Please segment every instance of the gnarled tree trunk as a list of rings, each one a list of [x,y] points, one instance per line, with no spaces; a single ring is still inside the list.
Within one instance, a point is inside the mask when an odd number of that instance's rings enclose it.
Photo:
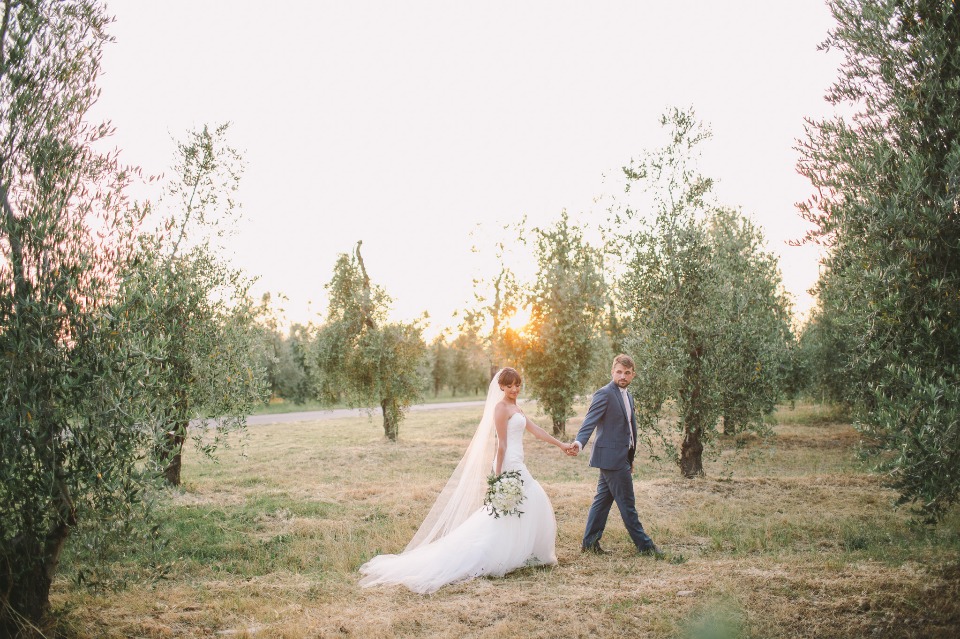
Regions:
[[[566,438],[566,420],[562,420],[552,419],[553,427],[553,436],[561,440]]]
[[[702,460],[703,445],[702,440],[703,428],[702,385],[702,361],[703,349],[699,344],[695,344],[690,351],[690,364],[686,375],[688,384],[686,408],[683,417],[683,440],[681,445],[680,456],[678,461],[682,475],[686,478],[693,478],[703,476],[704,472]]]
[[[701,430],[698,428],[686,431],[681,446],[679,463],[682,475],[686,478],[692,478],[704,476],[702,457],[703,445],[701,441]]]
[[[385,436],[392,441],[397,441],[401,413],[400,409],[395,400],[391,398],[386,398],[380,401],[383,415],[383,425]]]
[[[180,424],[174,429],[164,434],[161,448],[158,452],[158,459],[165,465],[163,473],[166,483],[171,486],[177,486],[181,485],[182,451],[186,436],[187,427],[189,422]]]
[[[76,521],[76,512],[65,485],[58,481],[59,496],[57,500],[58,521],[53,524],[42,542],[21,537],[13,541],[14,551],[22,556],[36,559],[31,566],[19,565],[19,574],[13,574],[13,567],[8,564],[0,568],[0,637],[17,637],[26,624],[37,624],[47,616],[50,610],[49,592],[56,573],[63,548]]]

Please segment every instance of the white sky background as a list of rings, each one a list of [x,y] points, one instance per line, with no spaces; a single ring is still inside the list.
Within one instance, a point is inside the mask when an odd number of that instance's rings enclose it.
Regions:
[[[664,141],[657,118],[668,106],[691,107],[714,131],[701,168],[717,181],[719,201],[739,207],[764,229],[770,249],[780,255],[785,285],[802,313],[813,304],[807,292],[818,276],[816,248],[786,246],[807,228],[793,205],[811,194],[809,185],[796,172],[796,140],[803,135],[803,117],[829,113],[822,96],[836,74],[838,56],[816,51],[833,22],[822,0],[769,1],[415,2],[259,2],[232,0],[108,0],[116,42],[105,50],[96,117],[112,119],[122,160],[156,175],[170,166],[175,142],[189,129],[231,120],[230,142],[243,151],[247,166],[240,192],[244,215],[232,244],[234,264],[261,278],[256,291],[284,292],[288,319],[305,322],[326,311],[324,291],[338,253],[349,252],[360,239],[369,275],[394,298],[394,317],[409,320],[428,310],[433,334],[472,300],[472,278],[493,275],[492,245],[477,256],[469,248],[480,238],[497,236],[497,226],[527,216],[531,226],[551,223],[565,208],[576,219],[602,224],[611,195],[619,195],[618,167]],[[479,222],[484,233],[470,237]]]

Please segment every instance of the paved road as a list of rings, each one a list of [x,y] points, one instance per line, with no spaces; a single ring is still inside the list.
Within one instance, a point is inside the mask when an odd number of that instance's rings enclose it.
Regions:
[[[272,414],[254,415],[247,418],[247,425],[263,425],[267,424],[322,420],[349,417],[366,416],[366,411],[359,409],[347,409],[331,409],[327,410]],[[456,408],[475,406],[483,406],[485,400],[475,400],[471,401],[411,405],[410,410],[415,411]],[[378,416],[382,415],[379,408],[373,412]]]

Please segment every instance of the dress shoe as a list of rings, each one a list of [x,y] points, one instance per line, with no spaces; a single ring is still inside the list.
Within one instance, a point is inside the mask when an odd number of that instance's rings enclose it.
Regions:
[[[665,554],[655,545],[651,545],[650,547],[640,550],[639,549],[639,554],[645,556],[651,556],[657,560],[661,560],[665,558]]]
[[[602,548],[598,542],[589,546],[581,546],[581,552],[588,552],[601,555],[611,554],[611,551]]]

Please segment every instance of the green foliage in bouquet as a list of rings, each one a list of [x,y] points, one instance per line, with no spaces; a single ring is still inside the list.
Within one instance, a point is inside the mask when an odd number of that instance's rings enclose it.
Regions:
[[[522,488],[523,482],[519,471],[506,471],[499,475],[491,474],[487,478],[488,488],[484,500],[484,504],[495,518],[503,516],[520,515],[524,512],[518,509],[525,499]]]

